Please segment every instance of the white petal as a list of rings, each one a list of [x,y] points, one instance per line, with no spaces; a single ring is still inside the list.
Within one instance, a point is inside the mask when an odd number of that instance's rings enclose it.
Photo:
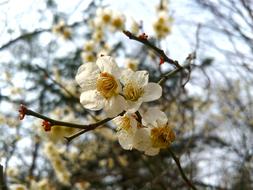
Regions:
[[[162,90],[161,86],[156,83],[149,83],[144,87],[144,91],[143,100],[145,102],[153,101],[160,98],[162,94]]]
[[[103,108],[104,106],[105,99],[95,90],[91,90],[83,92],[82,92],[80,97],[80,101],[83,106],[87,109],[95,110],[99,110]]]
[[[95,63],[89,62],[80,66],[75,77],[76,82],[79,84],[82,89],[89,90],[94,89],[96,86],[96,80],[99,74],[99,69]]]
[[[151,148],[147,149],[144,153],[149,156],[154,156],[158,154],[160,150],[159,148]]]
[[[137,121],[133,116],[129,116],[130,118],[130,124],[133,130],[131,131],[135,132],[137,129]]]
[[[145,151],[151,147],[152,147],[151,139],[150,137],[150,133],[149,129],[145,128],[140,128],[142,129],[137,129],[137,130],[134,136],[133,142],[134,148],[135,148],[140,151]]]
[[[126,105],[125,100],[122,96],[118,95],[119,96],[114,96],[111,98],[105,101],[105,105],[104,110],[107,116],[107,117],[111,118],[116,116],[122,112],[124,110],[125,110]]]
[[[123,84],[127,84],[128,82],[132,82],[136,84],[141,87],[147,85],[148,83],[148,79],[149,75],[147,71],[138,71],[134,72],[133,70],[129,69],[125,69],[122,71],[122,75],[120,79]]]
[[[136,81],[139,86],[144,86],[148,84],[149,77],[149,73],[146,71],[136,71],[133,76],[133,80]]]
[[[158,125],[162,125],[166,123],[167,123],[168,119],[165,113],[163,112],[158,108],[154,107],[155,108],[150,108],[143,114],[142,115],[142,123],[144,126],[148,126],[149,124],[155,127],[160,126]]]
[[[139,100],[135,102],[131,101],[127,101],[126,104],[126,109],[129,113],[133,113],[137,111],[140,107],[142,103],[142,99],[140,98]]]
[[[127,69],[123,69],[122,72],[122,74],[120,78],[121,83],[125,84],[124,85],[128,83],[128,82],[132,80],[133,77],[132,76],[134,73],[134,71],[128,68]]]
[[[118,127],[120,127],[120,124],[121,126],[123,116],[118,116],[116,117],[112,120],[114,124]]]
[[[117,133],[119,143],[122,147],[123,149],[130,150],[133,148],[133,134],[129,133],[126,132],[128,131],[122,130],[118,132]]]
[[[130,124],[131,128],[126,131],[129,133],[130,133],[134,134],[137,129],[137,122],[135,118],[132,114],[132,113],[127,112],[123,115],[125,116],[118,116],[116,117],[112,120],[118,128],[116,128],[121,130],[125,129],[121,127],[124,127],[121,125],[125,122],[123,122],[125,118],[126,117],[130,119]]]
[[[111,74],[117,78],[119,78],[121,75],[121,71],[120,69],[114,60],[111,56],[102,56],[97,59],[96,63],[99,68],[101,72],[106,72]]]

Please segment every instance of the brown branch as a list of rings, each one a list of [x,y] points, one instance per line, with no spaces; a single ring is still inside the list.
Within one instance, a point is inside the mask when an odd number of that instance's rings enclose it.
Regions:
[[[168,149],[169,152],[176,164],[178,168],[183,179],[189,187],[195,190],[197,190],[197,189],[187,177],[183,170],[181,165],[180,162],[179,158],[177,157],[171,149]]]
[[[78,124],[74,123],[61,121],[53,119],[41,114],[26,108],[22,105],[21,104],[20,113],[22,108],[24,113],[21,114],[33,116],[41,119],[50,123],[51,126],[55,126],[55,125],[59,126],[63,126],[72,128],[87,129],[85,130],[89,129],[87,130],[93,129],[113,119],[114,118],[107,118],[96,123],[86,125],[82,124]],[[123,114],[123,113],[124,112],[120,113]]]
[[[160,80],[157,83],[160,85],[162,85],[164,82],[175,74],[181,71],[186,69],[187,70],[188,70],[187,80],[185,82],[182,86],[184,87],[186,84],[190,79],[191,68],[192,60],[196,59],[195,58],[195,54],[194,52],[190,54],[189,54],[186,59],[185,61],[185,65],[183,66],[181,66],[169,72],[162,76]]]
[[[164,82],[175,74],[184,69],[184,67],[179,67],[181,68],[176,68],[176,69],[169,72],[163,76],[161,78],[157,83],[160,85],[162,85]]]
[[[99,121],[103,123],[99,124],[98,123],[100,122],[97,122],[98,125],[97,126],[93,126],[89,128],[81,130],[74,134],[70,136],[66,137],[63,137],[69,142],[70,142],[75,138],[91,130],[93,130],[105,123],[103,119],[102,121]],[[124,111],[117,116],[121,116],[125,114],[125,111]],[[108,119],[104,119],[109,121],[113,118],[106,118]]]
[[[6,186],[4,174],[3,170],[3,166],[1,164],[0,167],[0,190],[7,190],[7,186]]]
[[[163,59],[164,62],[167,62],[177,67],[177,68],[181,68],[181,67],[178,62],[179,61],[174,60],[170,58],[165,54],[164,50],[161,49],[152,44],[147,38],[145,35],[144,37],[140,36],[138,37],[133,34],[129,31],[123,31],[124,34],[128,37],[129,37],[129,39],[137,41],[141,43],[155,51],[159,56],[159,57]]]
[[[24,105],[21,105],[19,110],[20,114],[20,119],[22,120],[26,114],[27,115],[28,115],[36,117],[42,119],[48,123],[49,123],[51,127],[56,126],[63,126],[73,128],[83,129],[82,130],[73,135],[68,137],[64,137],[68,142],[86,132],[93,130],[102,125],[115,118],[107,118],[99,121],[95,123],[86,125],[82,124],[78,124],[74,123],[61,121],[53,119],[41,114],[26,108]],[[118,115],[121,115],[125,114],[125,111],[124,110],[123,112]]]
[[[28,38],[36,36],[44,32],[48,32],[52,29],[43,29],[39,30],[35,30],[35,31],[23,34],[18,37],[11,40],[5,44],[0,47],[0,51],[5,49],[7,48],[18,41],[28,39]]]

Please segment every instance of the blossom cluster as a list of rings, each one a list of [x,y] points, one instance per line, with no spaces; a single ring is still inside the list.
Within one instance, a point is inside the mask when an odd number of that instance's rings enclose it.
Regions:
[[[71,30],[67,25],[66,27],[65,21],[61,20],[57,23],[57,24],[53,26],[52,31],[54,33],[64,38],[65,39],[70,39],[71,37]]]
[[[53,143],[49,142],[44,146],[44,151],[46,155],[51,162],[57,177],[60,182],[66,185],[69,185],[70,177],[71,177],[69,172],[66,167],[66,165],[64,161],[61,157],[59,152],[57,148]]]
[[[89,26],[92,31],[91,39],[90,39],[84,43],[83,50],[81,54],[81,56],[84,62],[86,62],[95,61],[97,57],[103,54],[108,54],[108,51],[109,53],[111,49],[110,47],[106,42],[105,38],[107,31],[113,32],[122,31],[125,27],[125,23],[126,19],[124,15],[114,10],[112,10],[108,8],[98,8],[96,12],[95,17],[89,20]]]
[[[121,13],[114,10],[114,11],[108,8],[103,8],[105,9],[99,8],[96,12],[96,16],[92,23],[96,28],[109,27],[110,30],[112,31],[123,30],[125,26],[125,17]]]
[[[82,90],[80,101],[85,108],[96,111],[103,109],[107,117],[114,118],[114,122],[117,124],[119,142],[124,149],[132,149],[134,148],[143,152],[148,155],[156,155],[161,148],[165,148],[169,146],[171,142],[175,140],[175,135],[172,129],[168,124],[168,120],[164,112],[161,111],[157,108],[150,108],[145,112],[140,114],[141,110],[141,106],[143,102],[150,102],[159,99],[162,94],[162,89],[160,85],[153,82],[149,82],[149,73],[146,71],[135,71],[128,69],[119,68],[114,59],[109,56],[100,56],[96,62],[89,62],[82,65],[79,68],[75,78]]]
[[[157,17],[154,21],[153,23],[153,27],[155,34],[157,37],[158,38],[163,38],[167,37],[168,33],[169,35],[171,31],[171,27],[173,20],[173,18],[167,13],[169,12],[168,7],[168,2],[166,0],[162,0],[157,10]]]

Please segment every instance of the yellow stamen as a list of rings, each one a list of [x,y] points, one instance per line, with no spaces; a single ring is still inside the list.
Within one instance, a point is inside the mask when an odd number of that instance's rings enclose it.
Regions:
[[[117,89],[118,85],[113,75],[109,74],[110,73],[102,72],[96,82],[96,85],[97,91],[101,93],[101,95],[107,99],[112,97],[113,96],[117,94]]]
[[[129,130],[131,128],[130,119],[128,116],[124,116],[122,117],[121,118],[119,123],[119,127],[118,130],[124,129],[125,130]]]
[[[174,132],[169,126],[165,125],[166,126],[156,127],[151,130],[151,138],[153,146],[153,147],[158,148],[166,148],[174,141],[176,137]]]
[[[144,89],[133,83],[127,83],[124,88],[123,90],[124,96],[127,100],[133,101],[137,101],[144,93]]]

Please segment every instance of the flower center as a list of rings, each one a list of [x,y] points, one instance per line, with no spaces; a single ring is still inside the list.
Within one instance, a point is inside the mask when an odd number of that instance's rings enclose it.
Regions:
[[[167,148],[175,139],[175,134],[174,132],[169,126],[165,125],[166,126],[156,127],[151,130],[151,139],[153,147],[158,148]]]
[[[121,18],[115,18],[114,20],[113,18],[112,24],[115,28],[119,29],[123,27],[123,20],[122,22]]]
[[[137,101],[144,93],[144,89],[133,83],[128,83],[124,86],[123,93],[124,95],[127,100],[133,101]]]
[[[111,19],[111,16],[107,13],[106,13],[102,16],[102,20],[106,23],[109,23]]]
[[[101,95],[107,99],[112,97],[113,96],[117,94],[117,89],[118,85],[116,80],[115,80],[114,76],[108,73],[104,72],[102,74],[101,72],[96,82],[96,87],[97,91],[101,93]]]
[[[119,121],[117,130],[121,130],[122,129],[128,131],[131,127],[130,118],[128,116],[124,116],[122,117],[121,117],[120,121]]]

